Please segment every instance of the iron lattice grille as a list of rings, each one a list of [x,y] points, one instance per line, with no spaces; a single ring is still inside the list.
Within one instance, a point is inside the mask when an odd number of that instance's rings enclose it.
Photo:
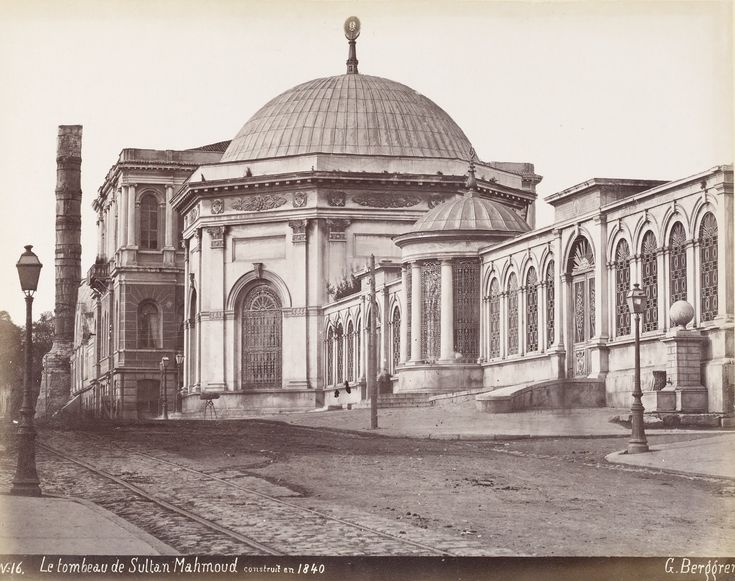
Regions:
[[[594,255],[590,245],[586,238],[579,236],[575,241],[571,251],[568,267],[568,271],[573,275],[581,274],[593,270],[595,264]]]
[[[346,379],[349,381],[354,381],[355,376],[354,361],[354,342],[355,338],[354,333],[354,326],[351,320],[347,327],[346,344],[347,349],[346,360]]]
[[[422,323],[421,327],[422,333],[422,359],[429,360],[435,360],[439,358],[440,352],[441,331],[440,322],[441,275],[439,261],[425,261],[421,266],[422,300]]]
[[[508,303],[507,329],[508,355],[517,354],[519,350],[518,339],[518,286],[517,279],[515,274],[511,274],[508,284],[507,305]]]
[[[393,312],[393,315],[391,323],[391,335],[392,365],[391,372],[394,373],[400,362],[400,346],[401,324],[401,315],[399,309],[395,308]]]
[[[537,275],[535,269],[531,268],[527,274],[526,287],[526,292],[527,308],[526,312],[527,318],[526,332],[527,350],[529,352],[538,351],[538,304]]]
[[[327,334],[327,338],[325,343],[326,353],[325,385],[330,385],[333,383],[334,361],[334,331],[330,324]]]
[[[453,341],[454,351],[460,354],[465,361],[476,361],[479,356],[479,330],[480,308],[480,264],[478,260],[468,260],[456,260],[452,263],[454,311],[454,336]]]
[[[627,241],[621,240],[617,246],[614,265],[615,273],[616,302],[615,306],[616,314],[616,330],[618,336],[629,335],[631,331],[631,326],[630,311],[627,304],[627,294],[630,289],[630,253]],[[591,302],[591,308],[594,303]]]
[[[364,360],[362,351],[363,345],[362,337],[363,333],[362,328],[362,324],[359,319],[356,326],[357,350],[357,355],[358,359],[356,369],[356,379],[362,377],[363,365]]]
[[[406,287],[406,313],[407,337],[407,359],[411,359],[411,349],[412,331],[411,327],[412,321],[412,273],[409,265],[408,271],[408,275],[406,279],[407,284]]]
[[[646,308],[643,321],[643,332],[656,330],[658,327],[658,280],[656,239],[653,233],[649,231],[643,238],[641,259],[642,261],[642,281],[643,289],[646,294]]]
[[[595,279],[590,277],[587,281],[588,287],[589,300],[588,304],[589,328],[589,334],[588,338],[594,337],[596,333],[596,326],[595,303]]]
[[[586,338],[585,335],[585,321],[586,317],[584,289],[584,280],[574,282],[574,321],[575,343],[584,342]]]
[[[500,357],[500,292],[498,280],[494,279],[491,284],[489,302],[489,319],[488,324],[489,346],[488,359]]]
[[[683,225],[678,221],[672,228],[670,236],[670,254],[669,258],[670,276],[670,291],[671,295],[670,300],[671,304],[677,301],[683,300],[687,300],[687,270],[686,247],[686,237]]]
[[[699,237],[700,251],[701,297],[701,312],[700,321],[706,321],[713,320],[718,314],[718,251],[717,247],[718,241],[718,231],[716,219],[712,213],[707,213],[702,220]]]
[[[280,300],[274,291],[266,284],[258,284],[246,295],[242,316],[242,377],[244,386],[259,388],[281,387],[282,367],[282,314]]]
[[[344,336],[342,323],[341,323],[336,326],[335,336],[336,358],[336,377],[335,382],[338,384],[342,384],[344,380]]]
[[[546,275],[546,334],[547,346],[554,344],[554,327],[555,323],[554,314],[555,305],[554,270],[554,262],[552,259],[547,266]]]

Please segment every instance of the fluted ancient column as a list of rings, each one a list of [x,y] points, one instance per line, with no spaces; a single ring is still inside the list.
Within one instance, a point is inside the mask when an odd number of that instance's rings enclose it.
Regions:
[[[77,293],[81,277],[81,153],[82,125],[61,125],[58,130],[56,204],[55,292],[55,329],[53,346],[44,358],[41,390],[36,410],[37,416],[48,419],[68,401],[71,391],[71,380],[69,360],[72,351]]]

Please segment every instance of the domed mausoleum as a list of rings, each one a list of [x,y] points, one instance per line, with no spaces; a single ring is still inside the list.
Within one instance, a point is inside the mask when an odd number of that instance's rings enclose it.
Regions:
[[[104,180],[96,200],[98,253],[79,294],[71,369],[73,392],[84,413],[106,418],[197,417],[212,413],[221,418],[274,412],[367,405],[368,337],[374,337],[383,405],[414,403],[454,392],[465,398],[476,395],[478,409],[497,412],[533,408],[631,405],[635,321],[625,299],[634,282],[646,293],[645,311],[640,320],[642,382],[647,413],[708,414],[708,421],[733,416],[733,283],[732,232],[732,167],[718,166],[676,181],[594,178],[546,197],[554,212],[553,223],[535,229],[534,206],[539,177],[530,163],[479,161],[464,131],[433,101],[399,82],[359,73],[356,53],[357,19],[350,18],[347,73],[307,81],[279,94],[250,116],[233,139],[188,150],[124,149]],[[691,307],[691,321],[682,329],[669,321],[669,308],[683,300]],[[374,289],[366,268],[372,255],[376,260]]]

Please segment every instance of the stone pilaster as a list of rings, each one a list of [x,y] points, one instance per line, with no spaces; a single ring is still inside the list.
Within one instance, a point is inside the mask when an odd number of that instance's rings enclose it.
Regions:
[[[422,321],[421,296],[421,269],[418,261],[411,263],[411,280],[412,294],[411,317],[411,337],[410,362],[418,364],[421,360],[421,325]]]
[[[441,327],[440,342],[440,362],[446,363],[450,363],[454,361],[454,316],[453,279],[452,260],[441,260],[441,308],[440,323]]]
[[[687,330],[677,327],[670,330],[662,341],[667,347],[667,378],[671,380],[676,393],[676,410],[683,413],[706,412],[708,408],[707,403],[707,390],[701,383],[701,364],[702,350],[705,339],[698,330]]]

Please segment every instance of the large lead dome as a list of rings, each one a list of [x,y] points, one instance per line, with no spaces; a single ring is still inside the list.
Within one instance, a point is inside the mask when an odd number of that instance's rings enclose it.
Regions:
[[[226,150],[221,161],[239,161],[313,153],[328,153],[469,159],[471,144],[459,126],[436,104],[407,86],[384,78],[358,74],[346,74],[313,80],[299,85],[274,98],[258,111],[242,128]]]

